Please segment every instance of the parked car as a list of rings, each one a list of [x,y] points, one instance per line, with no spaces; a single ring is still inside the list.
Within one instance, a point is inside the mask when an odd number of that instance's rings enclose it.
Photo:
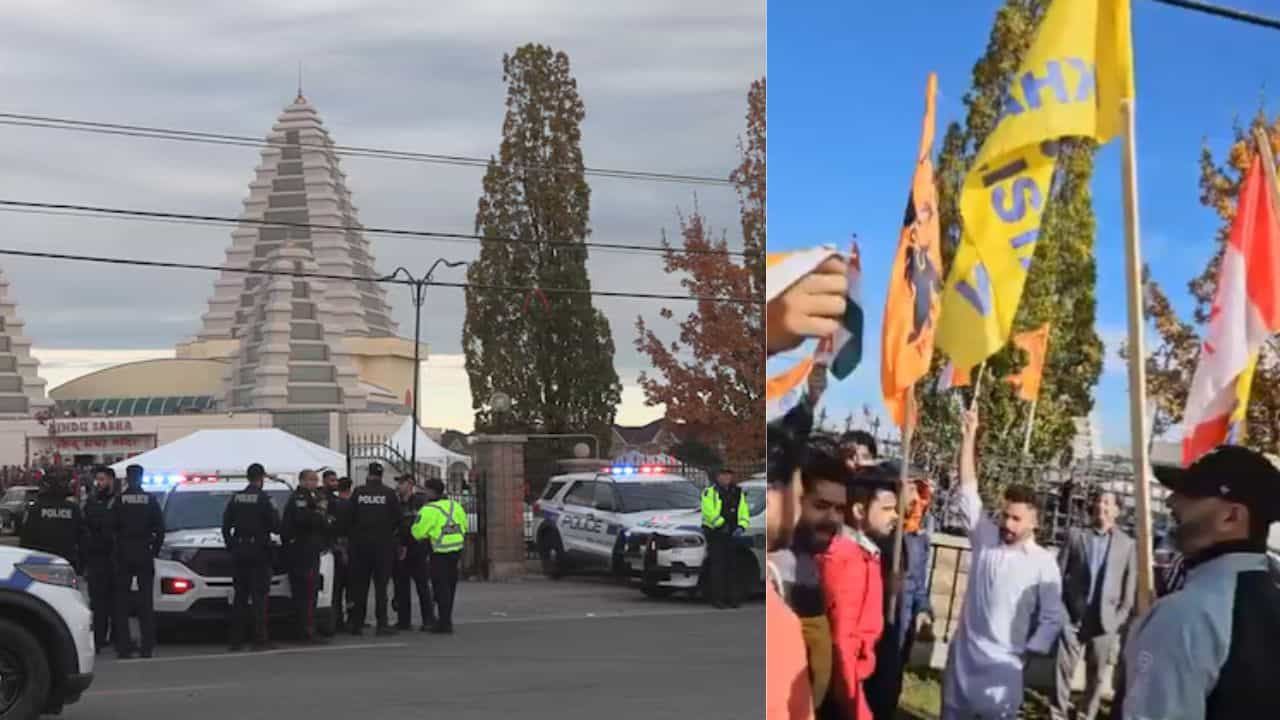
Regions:
[[[38,488],[34,486],[14,486],[7,489],[0,499],[0,533],[6,533],[15,534],[19,532],[25,517],[27,505],[38,494]]]

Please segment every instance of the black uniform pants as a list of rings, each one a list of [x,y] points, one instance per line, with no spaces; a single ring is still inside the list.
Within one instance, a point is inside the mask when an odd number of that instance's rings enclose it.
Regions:
[[[319,585],[320,548],[294,545],[290,550],[291,555],[289,569],[290,591],[294,604],[296,625],[299,635],[303,639],[309,640],[315,638],[316,628],[315,616]]]
[[[86,566],[86,576],[89,586],[90,605],[92,613],[95,648],[100,649],[106,647],[115,612],[114,566],[110,557],[90,557]]]
[[[117,560],[114,577],[115,613],[112,633],[117,652],[121,654],[132,653],[134,648],[129,627],[129,618],[136,607],[140,628],[140,650],[148,655],[154,648],[156,640],[156,629],[154,613],[154,561],[153,557],[135,558],[122,557]],[[132,589],[135,581],[138,589],[135,593]]]
[[[335,547],[333,551],[334,567],[334,585],[332,597],[332,607],[334,614],[336,628],[345,626],[348,609],[347,605],[350,601],[350,570],[348,558],[348,549],[344,547],[339,548]]]
[[[395,548],[391,542],[363,542],[351,544],[351,557],[352,583],[350,590],[354,601],[351,622],[353,628],[362,628],[366,618],[370,581],[373,583],[375,599],[375,617],[379,628],[389,626],[387,604],[387,586],[390,578]]]
[[[437,621],[439,626],[446,628],[452,628],[452,614],[459,573],[459,563],[461,552],[431,554],[429,559],[431,583],[437,607]]]
[[[734,547],[732,534],[721,530],[711,530],[706,533],[707,545],[707,555],[705,569],[708,574],[706,588],[709,601],[716,605],[733,605],[737,603],[733,569]]]
[[[394,577],[394,604],[397,614],[397,624],[402,628],[410,627],[412,618],[411,590],[416,588],[423,625],[434,624],[435,616],[432,595],[428,581],[429,569],[428,555],[421,551],[415,552],[411,548],[402,560],[397,561]]]
[[[242,645],[251,627],[254,643],[264,645],[268,642],[269,592],[272,571],[269,552],[265,549],[244,549],[237,550],[233,557],[233,584],[234,594],[230,635],[231,645]]]

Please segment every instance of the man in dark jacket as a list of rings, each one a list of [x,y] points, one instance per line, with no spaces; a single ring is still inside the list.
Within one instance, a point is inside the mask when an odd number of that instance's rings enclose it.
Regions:
[[[291,494],[284,508],[281,534],[289,569],[291,596],[294,602],[300,640],[307,643],[317,642],[315,618],[320,557],[329,539],[332,520],[326,509],[328,500],[319,488],[319,479],[314,470],[304,470],[299,476],[299,487]]]
[[[114,507],[116,478],[113,470],[106,466],[98,466],[94,471],[94,482],[85,501],[84,508],[85,541],[83,553],[94,625],[95,647],[99,652],[108,645],[114,607],[113,563],[114,541],[112,534],[111,517]]]
[[[248,486],[230,498],[223,515],[222,533],[225,544],[232,555],[234,571],[233,581],[234,593],[232,620],[230,632],[230,651],[235,652],[242,648],[246,633],[252,623],[255,649],[263,650],[271,648],[268,636],[268,598],[272,571],[270,535],[279,529],[278,517],[269,495],[264,491],[265,469],[260,463],[253,463],[247,468]]]
[[[398,478],[399,499],[402,511],[399,532],[399,546],[394,578],[394,604],[397,614],[397,628],[403,630],[411,628],[412,606],[412,589],[416,589],[422,621],[420,631],[427,632],[436,621],[429,581],[429,542],[413,540],[410,529],[417,520],[421,509],[428,501],[426,494],[418,490],[411,475],[405,474]]]
[[[1239,446],[1223,445],[1198,459],[1183,471],[1157,477],[1172,490],[1169,503],[1177,527],[1173,530],[1176,548],[1186,556],[1187,576],[1183,588],[1159,599],[1147,613],[1136,621],[1125,648],[1123,718],[1174,720],[1234,720],[1238,718],[1280,718],[1280,695],[1271,690],[1280,672],[1280,583],[1266,551],[1270,524],[1280,520],[1280,471],[1262,454]]]
[[[20,533],[20,547],[45,552],[61,557],[73,565],[78,573],[82,570],[81,545],[84,531],[80,506],[70,499],[69,473],[61,468],[55,468],[42,477],[40,489],[36,497],[28,503],[25,520]]]
[[[334,584],[332,602],[336,628],[346,628],[352,604],[349,590],[351,582],[350,559],[350,543],[349,539],[352,483],[351,478],[343,477],[336,481],[334,490],[330,492],[327,510],[331,519],[330,541],[334,562]]]
[[[128,621],[133,606],[137,609],[141,635],[141,656],[151,658],[155,642],[154,593],[155,559],[164,541],[165,529],[162,511],[157,499],[142,489],[143,467],[133,464],[126,469],[127,486],[114,503],[111,518],[111,534],[114,539],[115,561],[115,614],[112,632],[118,656],[124,660],[133,656],[133,648]]]
[[[351,619],[351,633],[357,636],[362,634],[367,611],[369,586],[372,579],[374,586],[377,635],[393,635],[397,631],[389,625],[387,606],[387,586],[390,579],[401,515],[400,503],[396,492],[385,486],[382,481],[383,467],[378,463],[370,463],[366,483],[354,491],[351,498],[350,525],[350,538],[352,581],[351,590],[355,604]]]

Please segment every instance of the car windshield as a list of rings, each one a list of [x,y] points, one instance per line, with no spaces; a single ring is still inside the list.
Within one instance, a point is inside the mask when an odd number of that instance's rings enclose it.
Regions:
[[[241,490],[238,489],[221,489],[209,492],[175,492],[170,494],[164,505],[164,518],[166,531],[214,528],[221,528],[223,514],[230,497]],[[289,497],[289,490],[267,490],[278,513]]]
[[[631,483],[617,483],[615,486],[621,498],[621,512],[638,512],[660,510],[695,509],[700,506],[700,493],[694,484],[686,480],[679,481]]]
[[[764,487],[752,487],[745,490],[747,503],[749,507],[749,515],[753,517],[764,511],[766,504],[766,491]]]
[[[2,498],[0,498],[0,502],[7,503],[16,503],[25,502],[29,490],[25,488],[11,488],[5,492]]]

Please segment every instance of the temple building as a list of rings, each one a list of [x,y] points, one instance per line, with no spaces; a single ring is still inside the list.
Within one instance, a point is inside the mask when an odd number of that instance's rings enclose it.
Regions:
[[[46,392],[6,283],[0,275],[0,421],[0,461],[0,465],[50,462],[51,457],[78,464],[118,461],[204,428],[278,427],[342,452],[348,434],[391,434],[410,412],[414,373],[412,340],[398,336],[385,285],[368,280],[343,281],[331,276],[380,278],[370,242],[366,239],[331,136],[314,108],[301,93],[283,110],[270,130],[211,297],[192,338],[177,344],[174,358],[122,364],[78,378]],[[243,269],[322,274],[326,278],[245,273]],[[419,348],[422,362],[429,355],[425,346]]]

